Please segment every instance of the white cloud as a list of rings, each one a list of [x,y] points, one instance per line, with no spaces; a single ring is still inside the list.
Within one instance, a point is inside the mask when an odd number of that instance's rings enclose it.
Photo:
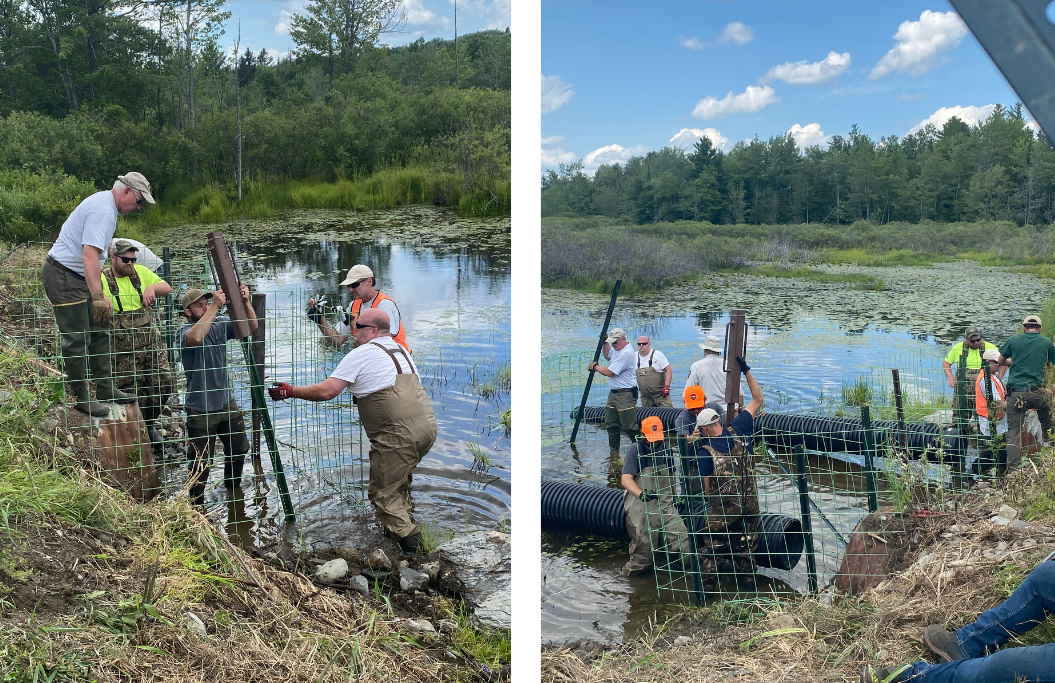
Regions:
[[[572,88],[572,84],[563,82],[559,75],[541,76],[541,84],[542,92],[541,96],[542,104],[542,114],[554,112],[573,98],[575,92]]]
[[[457,1],[459,12],[463,11],[483,18],[486,24],[485,28],[503,30],[510,27],[511,5],[511,0],[448,0],[452,4]]]
[[[740,22],[733,22],[727,25],[718,39],[719,43],[726,44],[731,42],[741,46],[750,42],[753,38],[753,29]]]
[[[926,94],[922,93],[913,94],[903,93],[895,98],[894,101],[911,101],[924,99]]]
[[[771,86],[748,86],[743,93],[735,95],[730,91],[725,98],[719,100],[712,96],[700,100],[693,109],[692,116],[705,120],[719,118],[728,114],[758,111],[781,100]]]
[[[803,126],[799,124],[795,124],[786,132],[795,139],[799,148],[804,150],[808,147],[814,146],[827,147],[830,137],[821,128],[820,124],[815,122]]]
[[[627,148],[617,144],[610,144],[597,149],[587,154],[583,159],[585,173],[592,176],[600,166],[604,164],[625,163],[630,157],[643,155],[650,150],[646,145],[639,145]]]
[[[275,25],[274,30],[277,35],[288,35],[290,30],[292,17],[294,13],[288,10],[279,10],[279,22]]]
[[[683,128],[674,136],[669,141],[670,145],[684,149],[693,148],[697,141],[704,137],[708,138],[716,149],[726,149],[729,142],[729,139],[721,134],[717,129],[708,127],[704,129],[688,128]]]
[[[930,123],[940,130],[949,119],[956,117],[972,126],[984,120],[994,111],[996,104],[990,104],[979,107],[971,105],[966,106],[943,107],[911,128],[908,133],[913,134],[921,130]]]
[[[679,42],[684,47],[696,50],[703,50],[733,43],[739,46],[745,45],[753,40],[753,29],[740,22],[730,22],[715,41],[705,42],[694,36],[689,37],[679,36]]]
[[[920,16],[919,21],[906,21],[902,23],[894,37],[897,42],[894,47],[880,59],[870,72],[869,77],[874,80],[896,71],[915,76],[923,74],[933,65],[940,54],[947,50],[959,46],[968,29],[955,12],[951,11],[945,13],[926,10]]]
[[[568,141],[565,137],[557,135],[548,137],[542,139],[541,143],[545,146],[550,145],[564,145],[568,143]]]
[[[553,168],[562,163],[570,163],[576,161],[576,155],[562,147],[550,148],[541,148],[541,164],[542,168]]]
[[[824,82],[841,74],[851,64],[851,57],[849,51],[841,54],[831,50],[824,60],[811,63],[804,60],[797,62],[789,62],[771,68],[762,78],[762,82],[770,82],[774,80],[780,80],[793,85],[812,85]]]
[[[420,0],[404,0],[403,5],[407,15],[407,23],[413,25],[431,23],[436,17],[435,13],[423,7]]]

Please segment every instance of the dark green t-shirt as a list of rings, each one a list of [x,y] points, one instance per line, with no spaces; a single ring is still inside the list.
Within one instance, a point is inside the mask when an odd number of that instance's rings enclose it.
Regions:
[[[1034,387],[1042,385],[1047,361],[1055,364],[1055,347],[1052,340],[1040,333],[1019,333],[1007,340],[998,350],[1001,355],[1012,360],[1007,383],[1008,389]]]

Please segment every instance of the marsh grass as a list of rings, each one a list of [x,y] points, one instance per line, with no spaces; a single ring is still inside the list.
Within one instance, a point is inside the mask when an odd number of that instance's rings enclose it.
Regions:
[[[835,273],[806,266],[802,266],[786,269],[770,264],[736,269],[732,272],[782,278],[792,278],[824,283],[850,283],[855,289],[879,291],[883,289],[884,281],[871,275],[852,273]]]
[[[873,389],[869,378],[865,377],[856,377],[852,383],[848,384],[844,382],[841,389],[842,400],[845,406],[856,407],[867,405],[871,405],[873,401]]]

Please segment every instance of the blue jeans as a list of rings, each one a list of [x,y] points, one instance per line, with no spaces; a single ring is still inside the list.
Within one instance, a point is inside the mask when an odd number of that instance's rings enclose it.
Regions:
[[[1055,683],[1055,643],[1029,647],[1014,647],[993,652],[1013,637],[1024,633],[1045,620],[1048,615],[1055,613],[1055,562],[1046,562],[1037,566],[1004,603],[983,613],[975,622],[960,629],[956,633],[958,643],[969,659],[936,665],[920,661],[912,664],[895,680],[932,683],[1014,683],[1021,680],[1043,683]]]

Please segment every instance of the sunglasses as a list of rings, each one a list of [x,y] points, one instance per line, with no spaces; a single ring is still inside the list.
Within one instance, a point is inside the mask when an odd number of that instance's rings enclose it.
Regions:
[[[638,342],[637,345],[640,346],[645,346],[649,345],[650,342],[646,342],[644,343]]]
[[[364,279],[355,282],[348,285],[347,285],[349,289],[355,289],[361,284],[365,281],[365,277]]]
[[[356,329],[359,330],[366,328],[380,329],[377,326],[367,325],[356,323],[355,326]]]
[[[134,190],[132,190],[133,195],[136,199],[136,204],[141,206],[142,202],[143,204],[144,198]]]
[[[130,264],[128,263],[134,264],[138,261],[136,257],[127,257],[119,256],[118,258],[125,264]]]

